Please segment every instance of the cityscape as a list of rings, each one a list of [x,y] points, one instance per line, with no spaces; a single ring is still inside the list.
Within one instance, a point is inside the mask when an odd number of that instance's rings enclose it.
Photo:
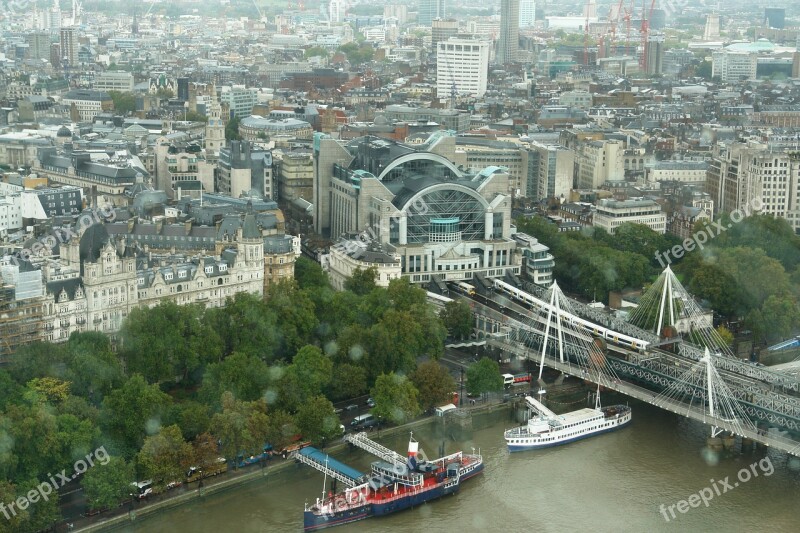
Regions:
[[[0,18],[0,533],[143,531],[455,531],[797,531],[800,487],[800,5],[784,0],[567,0],[208,0],[9,0]]]

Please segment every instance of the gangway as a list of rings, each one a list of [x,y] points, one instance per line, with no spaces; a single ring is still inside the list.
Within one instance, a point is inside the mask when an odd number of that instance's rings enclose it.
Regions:
[[[308,446],[301,449],[293,455],[300,462],[308,465],[339,481],[350,488],[356,487],[364,482],[364,474],[313,447]]]
[[[396,452],[368,438],[366,432],[347,434],[344,440],[389,463],[403,465],[406,463],[406,459]]]
[[[766,349],[769,351],[779,351],[797,347],[800,346],[800,337],[796,337],[791,339],[786,340],[779,343],[771,346]]]
[[[557,415],[540,402],[531,396],[526,396],[525,398],[526,402],[530,408],[538,412],[543,416],[547,418],[554,419],[558,418],[558,415]]]

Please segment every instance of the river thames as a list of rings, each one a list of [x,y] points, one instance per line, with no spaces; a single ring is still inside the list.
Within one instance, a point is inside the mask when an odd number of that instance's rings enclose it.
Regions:
[[[331,529],[339,533],[417,532],[442,531],[477,532],[569,531],[648,532],[658,531],[795,532],[800,530],[800,463],[776,452],[721,455],[718,460],[703,451],[709,427],[632,400],[634,422],[619,431],[554,448],[509,454],[502,438],[503,430],[516,425],[507,413],[474,416],[472,431],[443,430],[441,423],[415,429],[414,436],[429,457],[437,456],[443,441],[446,453],[479,448],[485,460],[485,474],[466,482],[457,494],[387,517],[371,519]],[[138,532],[302,532],[302,508],[322,493],[323,475],[301,464],[260,480],[126,525],[115,531]],[[367,473],[372,457],[359,450],[345,450],[333,455]],[[379,441],[405,456],[409,435],[403,433]],[[626,397],[607,395],[603,403],[625,403]],[[690,507],[703,494],[709,506]]]

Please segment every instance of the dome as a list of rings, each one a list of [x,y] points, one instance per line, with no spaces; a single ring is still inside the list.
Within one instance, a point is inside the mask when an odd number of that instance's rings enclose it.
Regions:
[[[72,138],[72,132],[67,127],[62,125],[58,130],[56,136],[60,138]]]
[[[373,122],[376,125],[387,125],[389,124],[389,120],[385,117],[385,115],[381,113],[376,113]]]

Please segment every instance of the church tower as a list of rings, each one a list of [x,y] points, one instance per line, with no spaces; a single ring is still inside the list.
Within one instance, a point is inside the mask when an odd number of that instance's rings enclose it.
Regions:
[[[216,90],[213,82],[211,85],[210,102],[207,106],[206,112],[208,119],[205,131],[205,147],[207,160],[217,159],[221,148],[225,146],[225,127],[221,117],[221,106],[217,99]]]

